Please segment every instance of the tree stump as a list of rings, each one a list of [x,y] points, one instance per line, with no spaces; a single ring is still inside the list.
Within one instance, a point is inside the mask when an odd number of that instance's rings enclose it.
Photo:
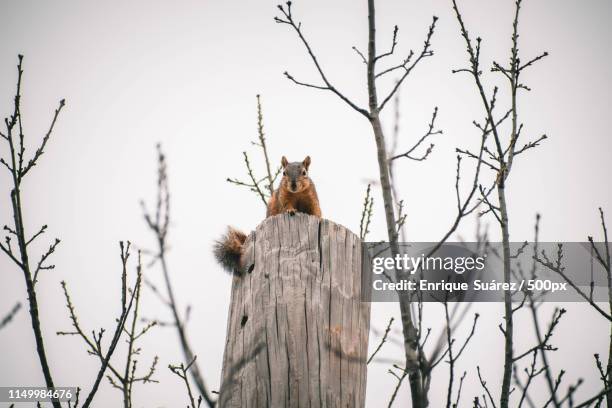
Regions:
[[[361,301],[362,243],[357,236],[345,228],[330,221],[299,213],[293,216],[287,214],[271,217],[263,221],[247,239],[243,256],[244,274],[233,278],[219,401],[219,407],[361,407],[365,406],[366,370],[370,313],[370,303]]]

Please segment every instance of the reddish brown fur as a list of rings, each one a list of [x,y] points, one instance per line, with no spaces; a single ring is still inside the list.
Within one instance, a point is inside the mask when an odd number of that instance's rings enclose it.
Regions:
[[[240,252],[242,246],[246,240],[247,236],[243,232],[238,230],[231,227],[228,227],[227,241],[225,243],[227,249],[234,252]]]
[[[241,259],[242,247],[247,238],[247,236],[242,232],[229,226],[227,232],[228,233],[219,240],[215,242],[214,249],[214,254],[218,262],[230,273],[240,274],[242,269]]]
[[[284,174],[279,187],[272,195],[268,203],[266,217],[277,215],[286,212],[293,215],[297,212],[313,215],[320,218],[321,216],[321,211],[315,186],[311,179],[306,175],[300,175],[297,179],[297,189],[293,192],[290,187],[290,177]],[[310,159],[308,156],[302,163],[303,167],[307,170],[310,164]],[[282,164],[285,169],[289,164],[283,156]]]

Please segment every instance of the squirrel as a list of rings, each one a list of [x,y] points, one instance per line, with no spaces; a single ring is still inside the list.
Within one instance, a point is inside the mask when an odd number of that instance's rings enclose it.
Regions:
[[[318,198],[314,184],[308,175],[308,171],[311,161],[310,156],[308,156],[301,162],[297,162],[289,163],[284,155],[281,160],[281,164],[283,169],[283,176],[279,188],[272,195],[268,203],[267,208],[266,218],[286,212],[293,215],[297,212],[313,215],[319,218],[321,217],[321,212]]]
[[[274,191],[267,204],[266,218],[285,213],[292,215],[298,212],[316,216],[321,219],[321,211],[318,197],[314,183],[308,176],[308,172],[311,162],[310,155],[301,162],[289,162],[284,155],[281,160],[283,172],[279,188]],[[223,268],[231,273],[240,275],[243,268],[241,260],[243,245],[247,238],[246,234],[232,227],[228,227],[227,233],[214,243],[213,252],[216,259]]]

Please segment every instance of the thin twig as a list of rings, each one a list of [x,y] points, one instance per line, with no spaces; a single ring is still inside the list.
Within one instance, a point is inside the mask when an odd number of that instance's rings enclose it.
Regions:
[[[88,345],[88,353],[97,357],[100,361],[100,366],[91,390],[81,408],[86,408],[90,406],[98,390],[101,381],[108,367],[116,372],[110,363],[111,358],[124,331],[126,322],[134,303],[136,291],[132,290],[131,294],[128,299],[127,272],[127,265],[130,254],[130,243],[125,244],[120,242],[122,269],[121,278],[121,311],[119,316],[116,320],[116,325],[109,345],[107,351],[103,351],[102,342],[103,336],[106,331],[103,327],[97,332],[93,330],[91,338],[87,335],[80,325],[75,308],[68,291],[66,282],[62,280],[61,284],[64,294],[69,315],[72,325],[73,331],[59,331],[56,335],[77,335]],[[139,286],[141,277],[137,276],[135,287]]]
[[[391,317],[383,335],[379,344],[375,350],[368,359],[366,363],[367,364],[369,364],[380,350],[386,341],[389,333],[391,329],[391,326],[394,320],[394,317]]]
[[[197,400],[197,406],[193,394],[188,378],[188,374],[187,374],[192,367],[196,360],[197,356],[194,356],[192,360],[186,366],[182,363],[179,365],[169,365],[168,368],[176,375],[182,379],[184,383],[186,388],[189,401],[190,404],[188,408],[199,408],[201,404],[202,400],[202,396],[199,396]]]
[[[368,184],[366,191],[366,195],[364,201],[360,222],[360,239],[364,241],[369,231],[369,227],[371,220],[372,215],[373,203],[374,199],[371,195],[371,184]]]
[[[22,306],[20,302],[17,302],[5,316],[0,321],[0,330],[10,323],[15,316],[21,308]]]
[[[431,143],[424,154],[418,157],[412,156],[412,153],[428,138],[434,135],[441,134],[444,132],[441,130],[434,130],[436,120],[438,112],[438,107],[435,107],[432,116],[431,120],[429,124],[426,132],[410,149],[405,152],[401,154],[396,155],[389,158],[390,161],[398,159],[404,157],[416,161],[422,161],[426,159],[430,154],[432,152],[435,145]]]

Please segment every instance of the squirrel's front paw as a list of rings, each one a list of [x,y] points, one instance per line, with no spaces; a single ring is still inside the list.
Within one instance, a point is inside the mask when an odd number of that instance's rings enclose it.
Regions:
[[[287,209],[287,213],[292,216],[294,216],[296,212],[296,210],[294,209]]]

